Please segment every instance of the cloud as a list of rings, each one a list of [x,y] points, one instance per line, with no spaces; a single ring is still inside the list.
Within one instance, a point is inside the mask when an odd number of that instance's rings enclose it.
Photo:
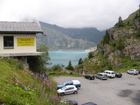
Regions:
[[[100,30],[104,30],[109,28],[113,26],[118,21],[118,17],[121,16],[123,20],[124,19],[128,17],[128,15],[129,15],[138,9],[139,4],[139,0],[90,0],[1,0],[0,3],[0,12],[1,16],[0,17],[0,21],[13,21],[30,20],[38,20],[43,21],[47,23],[54,24],[64,27],[75,27],[79,28],[84,27],[95,27],[99,29]]]

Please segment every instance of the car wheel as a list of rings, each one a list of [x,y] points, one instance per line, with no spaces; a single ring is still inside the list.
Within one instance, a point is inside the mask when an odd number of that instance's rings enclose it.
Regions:
[[[65,93],[61,93],[62,97],[64,94]]]
[[[74,94],[77,94],[77,91],[74,91]]]

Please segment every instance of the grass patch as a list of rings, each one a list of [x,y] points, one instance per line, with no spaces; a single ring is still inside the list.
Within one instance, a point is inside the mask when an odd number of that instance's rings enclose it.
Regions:
[[[19,66],[19,62],[17,60],[13,59],[2,59],[0,58],[0,96],[0,104],[11,105],[62,105],[60,102],[60,98],[56,93],[56,84],[52,79],[48,79],[46,78],[42,79],[36,76],[33,72],[21,69],[22,67],[23,66]]]

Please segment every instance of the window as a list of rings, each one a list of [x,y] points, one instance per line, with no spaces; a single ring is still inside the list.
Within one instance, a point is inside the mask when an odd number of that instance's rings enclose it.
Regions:
[[[72,88],[68,88],[64,91],[70,90]]]
[[[14,47],[14,37],[12,36],[4,36],[4,49],[13,49]]]
[[[70,85],[73,85],[73,83],[70,83]]]

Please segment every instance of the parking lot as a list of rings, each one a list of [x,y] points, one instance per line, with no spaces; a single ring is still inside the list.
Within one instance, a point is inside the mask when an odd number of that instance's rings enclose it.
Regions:
[[[80,105],[87,102],[93,102],[99,105],[140,105],[140,74],[138,75],[132,75],[124,73],[123,74],[122,78],[115,78],[106,80],[102,80],[98,79],[92,80],[85,79],[84,77],[66,77],[68,76],[55,77],[54,80],[59,84],[61,84],[66,81],[75,80],[79,80],[81,83],[81,87],[78,92],[78,94],[73,94],[62,96],[62,98],[67,99],[73,100],[77,101],[79,105]]]

